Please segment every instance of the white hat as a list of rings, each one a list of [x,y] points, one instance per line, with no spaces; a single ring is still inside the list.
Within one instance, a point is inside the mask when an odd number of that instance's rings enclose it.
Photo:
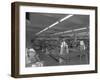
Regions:
[[[80,41],[80,45],[84,45],[84,41]]]
[[[35,50],[31,48],[30,47],[29,51],[35,52]]]

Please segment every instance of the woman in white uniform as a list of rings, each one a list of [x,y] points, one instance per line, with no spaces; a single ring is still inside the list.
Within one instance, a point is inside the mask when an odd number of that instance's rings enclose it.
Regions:
[[[81,51],[80,56],[80,63],[82,59],[82,57],[84,54],[87,61],[87,54],[85,53],[86,47],[84,41],[82,41],[84,40],[80,41],[80,53]]]
[[[63,56],[69,54],[69,50],[68,45],[65,41],[64,38],[61,44],[60,55]],[[61,58],[59,58],[59,63],[61,63],[65,61]]]

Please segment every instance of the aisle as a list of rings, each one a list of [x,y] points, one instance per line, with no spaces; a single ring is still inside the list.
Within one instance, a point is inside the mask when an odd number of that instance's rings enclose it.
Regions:
[[[39,56],[42,61],[44,62],[44,66],[54,66],[59,65],[59,62],[55,60],[55,59],[51,57],[47,54],[45,54],[41,53]]]
[[[80,56],[81,52],[76,50],[77,49],[70,49],[70,51],[68,55],[68,59],[67,56],[61,56],[57,55],[58,53],[53,54],[52,52],[52,54],[48,54],[44,53],[39,54],[40,60],[44,62],[44,66],[50,66],[63,65],[78,65],[85,64],[89,64],[89,59],[88,55],[90,55],[87,53],[86,52],[87,56],[86,55],[82,55],[81,59],[80,61]],[[59,58],[61,58],[65,61],[61,64],[59,62]],[[87,59],[88,59],[88,60],[87,61]]]

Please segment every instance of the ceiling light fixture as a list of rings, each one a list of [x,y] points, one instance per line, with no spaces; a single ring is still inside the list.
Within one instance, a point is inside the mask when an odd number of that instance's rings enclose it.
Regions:
[[[61,19],[60,22],[61,22],[73,16],[74,15],[67,15],[67,16]]]
[[[52,35],[57,35],[61,34],[68,33],[75,31],[78,31],[83,30],[88,28],[86,27],[82,28],[76,29],[66,31],[55,33]]]
[[[82,28],[72,30],[74,31],[78,31],[83,30],[88,28],[86,27]]]
[[[73,16],[74,15],[67,15],[67,16],[58,21],[57,21],[44,29],[37,33],[35,34],[38,35],[47,30],[50,28],[51,28],[56,25],[65,20]]]

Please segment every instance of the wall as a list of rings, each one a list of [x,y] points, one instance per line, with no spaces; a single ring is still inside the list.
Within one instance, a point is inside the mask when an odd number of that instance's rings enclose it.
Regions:
[[[10,58],[11,60],[11,2],[16,1],[14,0],[1,0],[0,5],[0,11],[1,9],[0,14],[0,55],[1,53],[0,58],[0,80],[17,80],[11,77],[10,76],[10,69],[11,65],[10,62],[11,64]],[[47,77],[31,78],[27,78],[17,79],[20,80],[100,80],[100,70],[99,68],[99,73],[95,74],[88,74],[72,75],[56,76],[51,77]],[[25,1],[34,2],[49,3],[64,4],[85,5],[94,6],[92,5],[97,6],[98,6],[99,10],[100,8],[100,0],[15,0],[18,1]],[[98,33],[100,33],[100,26],[99,28],[100,23],[98,26]],[[100,61],[100,54],[98,55],[99,59],[98,61]],[[98,37],[98,41],[100,41],[100,37]],[[99,20],[100,19],[100,15],[98,15]],[[98,67],[100,67],[100,64],[98,64]],[[100,14],[100,11],[98,11],[99,13],[97,14]],[[100,42],[97,43],[100,44]],[[99,46],[100,48],[100,45],[98,45]],[[100,49],[99,51],[98,54],[100,51]]]

